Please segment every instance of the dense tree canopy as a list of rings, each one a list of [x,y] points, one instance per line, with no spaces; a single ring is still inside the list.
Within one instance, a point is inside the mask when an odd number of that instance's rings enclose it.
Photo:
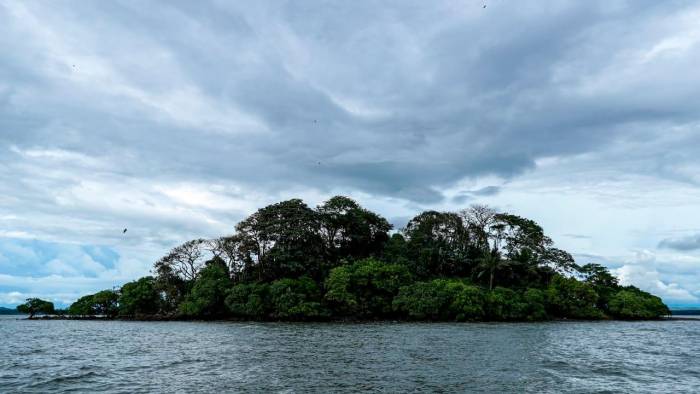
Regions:
[[[356,316],[364,318],[372,318],[387,317],[393,315],[392,301],[401,287],[411,283],[411,275],[407,267],[399,264],[388,264],[369,258],[350,264],[334,268],[325,282],[326,293],[325,298],[337,313],[347,316]]]
[[[158,312],[162,304],[161,298],[157,291],[156,284],[154,278],[149,276],[141,278],[139,280],[127,283],[122,286],[120,295],[118,299],[119,307],[119,314],[123,316],[129,316],[150,315]]]
[[[94,294],[83,296],[70,306],[67,312],[72,315],[81,315],[86,316],[101,315],[109,317],[113,317],[117,315],[119,311],[118,302],[119,296],[118,292],[111,290],[104,290]]]
[[[605,267],[595,264],[577,265],[570,254],[556,247],[540,226],[532,220],[476,205],[457,213],[428,211],[419,214],[408,222],[405,228],[395,231],[385,218],[364,208],[350,198],[337,195],[313,209],[298,199],[283,201],[260,209],[236,225],[234,234],[210,240],[196,239],[177,246],[154,264],[154,276],[127,283],[118,291],[107,290],[79,298],[68,310],[71,315],[96,315],[132,317],[151,316],[211,319],[215,318],[313,320],[332,318],[450,320],[540,320],[554,318],[598,319],[603,318],[641,319],[654,318],[667,314],[668,310],[660,299],[631,286],[623,287]]]
[[[184,316],[201,317],[217,317],[224,316],[226,312],[224,303],[227,291],[231,287],[231,283],[228,268],[223,260],[217,257],[207,262],[202,270],[198,274],[191,291],[180,305],[180,311]]]

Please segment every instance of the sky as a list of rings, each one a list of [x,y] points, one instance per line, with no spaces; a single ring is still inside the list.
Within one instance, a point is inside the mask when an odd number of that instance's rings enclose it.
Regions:
[[[700,3],[693,1],[550,1],[466,0],[207,2],[177,1],[71,1],[31,2],[0,0],[0,306],[13,306],[34,295],[65,305],[86,294],[119,285],[149,273],[154,261],[184,240],[232,234],[235,223],[266,204],[298,196],[312,206],[340,193],[387,217],[399,229],[422,209],[457,210],[479,203],[536,220],[559,247],[571,252],[580,264],[593,262],[607,265],[622,281],[661,296],[670,305],[700,305],[700,72]]]

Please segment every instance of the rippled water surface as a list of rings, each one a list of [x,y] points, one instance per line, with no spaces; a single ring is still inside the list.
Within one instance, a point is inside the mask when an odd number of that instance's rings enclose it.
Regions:
[[[700,392],[700,321],[618,322],[563,322],[520,324],[332,324],[66,321],[29,321],[0,316],[0,392],[103,392],[122,393],[147,392],[445,392]]]

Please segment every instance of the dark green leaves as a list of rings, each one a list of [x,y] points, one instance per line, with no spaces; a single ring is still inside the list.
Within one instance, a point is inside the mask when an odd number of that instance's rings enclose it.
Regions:
[[[29,314],[30,319],[37,314],[50,314],[54,313],[54,303],[37,298],[28,298],[25,303],[17,306],[17,312]]]

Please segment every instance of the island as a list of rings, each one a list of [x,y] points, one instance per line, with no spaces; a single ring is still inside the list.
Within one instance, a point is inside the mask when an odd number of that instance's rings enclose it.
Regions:
[[[299,321],[347,320],[496,321],[539,321],[553,319],[655,319],[671,314],[660,298],[632,286],[622,286],[606,267],[598,264],[577,264],[570,254],[556,247],[540,226],[532,220],[477,204],[459,212],[425,211],[414,217],[399,232],[383,217],[364,208],[351,198],[338,195],[313,209],[298,198],[263,207],[236,225],[234,234],[214,239],[194,239],[174,248],[154,263],[152,275],[125,284],[120,288],[83,296],[63,311],[55,311],[52,303],[32,298],[17,309],[33,317],[38,314],[77,318],[138,319],[147,320],[190,319],[212,320],[217,319]]]

